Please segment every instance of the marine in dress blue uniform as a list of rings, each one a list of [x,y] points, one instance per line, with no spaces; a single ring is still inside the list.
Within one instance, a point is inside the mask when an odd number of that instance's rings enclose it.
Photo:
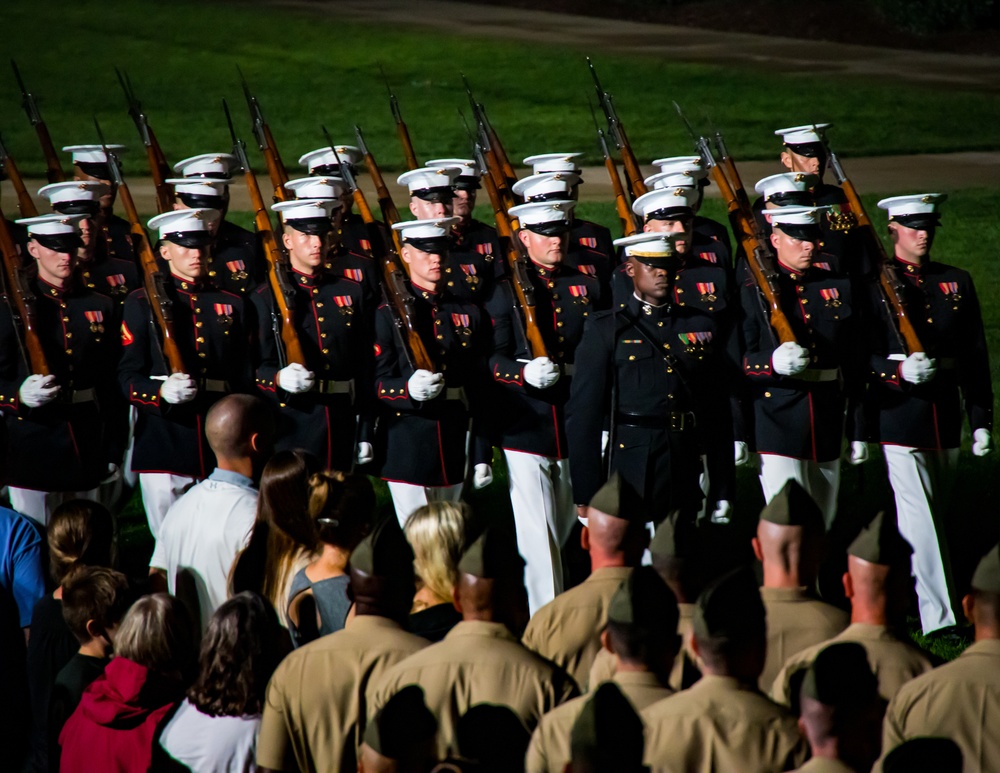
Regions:
[[[434,372],[416,367],[397,325],[394,308],[385,303],[376,311],[375,370],[375,394],[382,408],[377,439],[385,454],[380,476],[388,483],[398,517],[402,523],[416,508],[432,500],[458,500],[469,466],[477,489],[488,485],[492,478],[490,441],[483,425],[488,378],[487,359],[492,349],[492,331],[489,319],[479,305],[454,298],[443,285],[443,255],[448,249],[448,233],[457,221],[453,218],[401,222],[394,225],[402,240],[401,258],[409,267],[414,306],[414,325],[434,365]]]
[[[782,307],[797,341],[778,344],[764,300],[748,269],[744,269],[742,292],[744,352],[743,369],[749,385],[755,451],[760,455],[760,481],[767,502],[793,477],[811,494],[822,510],[828,529],[835,517],[840,476],[840,458],[845,435],[850,442],[850,461],[860,463],[867,457],[863,407],[864,373],[867,356],[864,331],[866,302],[855,297],[849,278],[811,265],[821,233],[818,223],[823,210],[813,207],[786,207],[767,211],[773,228],[771,242],[777,259],[776,269]]]
[[[226,393],[252,391],[250,336],[257,330],[249,300],[217,288],[207,277],[210,224],[221,216],[213,209],[185,209],[157,215],[148,224],[159,231],[158,254],[169,265],[170,275],[165,283],[171,306],[174,334],[186,371],[172,374],[161,349],[160,332],[155,326],[145,288],[133,292],[126,300],[121,332],[123,349],[118,371],[119,385],[138,413],[131,467],[139,476],[147,519],[154,537],[170,504],[199,479],[205,478],[216,464],[203,432],[204,417],[210,407]]]
[[[82,287],[73,274],[80,241],[79,222],[84,216],[53,214],[17,221],[28,228],[28,254],[36,266],[28,285],[35,299],[35,327],[50,373],[46,375],[32,373],[21,337],[21,332],[8,303],[0,308],[0,402],[9,436],[9,451],[4,464],[13,508],[44,524],[60,502],[77,497],[96,498],[98,484],[108,471],[108,434],[104,411],[111,408],[116,390],[113,375],[118,350],[114,327],[114,304],[109,298]]]
[[[490,362],[492,377],[496,385],[491,412],[496,443],[503,448],[508,468],[509,487],[519,549],[527,564],[525,582],[532,613],[564,589],[561,552],[576,520],[569,468],[569,450],[565,427],[565,410],[576,361],[575,353],[590,313],[608,304],[597,278],[564,265],[574,202],[573,200],[533,202],[512,208],[509,214],[521,224],[516,238],[521,239],[530,262],[527,272],[534,298],[535,315],[547,353],[532,358],[525,335],[522,313],[510,284],[500,283],[487,306],[494,324],[494,350]]]
[[[988,354],[981,311],[974,283],[967,271],[933,260],[931,251],[945,195],[930,193],[887,198],[877,204],[888,212],[890,236],[894,244],[894,267],[902,282],[904,304],[925,352],[907,354],[888,308],[884,304],[874,334],[871,373],[874,380],[871,397],[878,415],[871,432],[882,445],[890,482],[895,493],[899,530],[914,548],[913,563],[922,628],[926,633],[956,624],[957,600],[943,520],[947,511],[958,455],[964,414],[973,433],[972,453],[980,457],[992,451],[993,397]]]
[[[324,269],[328,241],[333,228],[329,212],[340,200],[322,199],[300,199],[273,204],[272,209],[281,214],[284,224],[282,241],[289,257],[288,278],[295,290],[291,305],[297,334],[306,362],[289,364],[285,356],[280,331],[281,320],[270,284],[260,286],[252,297],[258,322],[256,386],[272,399],[278,411],[276,449],[305,449],[320,459],[326,469],[350,471],[356,463],[371,462],[376,402],[373,395],[373,311],[366,303],[361,285]]]
[[[727,385],[732,382],[732,361],[725,349],[732,341],[733,326],[724,315],[707,310],[716,304],[725,307],[725,285],[718,286],[719,298],[688,299],[675,279],[683,269],[697,273],[701,266],[684,266],[685,258],[676,250],[677,234],[653,233],[636,234],[616,241],[623,248],[634,289],[630,298],[592,317],[577,351],[578,365],[566,414],[575,502],[587,503],[607,477],[600,449],[604,415],[613,415],[607,466],[642,494],[646,519],[659,523],[674,509],[693,521],[701,507],[701,455],[705,456],[710,476],[709,511],[727,517],[734,492],[733,426]],[[707,269],[725,277],[721,269],[709,265]]]

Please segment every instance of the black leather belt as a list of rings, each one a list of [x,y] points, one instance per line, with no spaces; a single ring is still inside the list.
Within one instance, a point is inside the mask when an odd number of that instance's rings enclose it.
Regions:
[[[690,412],[670,412],[664,415],[652,416],[620,412],[616,412],[616,424],[631,426],[647,429],[666,430],[674,432],[679,432],[695,427],[696,421],[694,413]]]

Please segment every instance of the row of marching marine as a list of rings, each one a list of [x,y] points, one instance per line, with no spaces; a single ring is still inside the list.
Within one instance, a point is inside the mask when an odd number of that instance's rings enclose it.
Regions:
[[[718,161],[703,139],[697,155],[657,159],[658,172],[644,179],[623,147],[627,193],[609,156],[623,237],[575,214],[582,177],[578,153],[544,153],[523,159],[531,172],[518,178],[483,113],[475,157],[430,160],[400,175],[413,219],[402,220],[360,132],[358,146],[331,143],[301,157],[307,176],[289,180],[273,146],[262,140],[276,200],[268,211],[240,140],[230,153],[202,153],[154,173],[160,214],[140,223],[113,144],[70,146],[74,177],[40,189],[53,212],[2,222],[8,303],[0,307],[0,399],[8,437],[6,471],[12,506],[42,522],[67,497],[118,499],[138,484],[153,537],[171,503],[214,468],[202,427],[207,410],[226,393],[246,392],[268,397],[278,422],[277,448],[305,448],[331,469],[365,471],[386,480],[400,521],[428,501],[460,499],[464,489],[492,483],[495,447],[502,453],[532,613],[565,589],[562,553],[579,513],[613,471],[641,495],[645,519],[655,525],[674,512],[683,520],[725,526],[735,517],[735,466],[755,463],[766,502],[793,478],[816,500],[830,529],[836,518],[842,459],[863,465],[872,442],[882,444],[901,534],[911,543],[923,631],[955,625],[955,593],[942,523],[967,415],[976,456],[992,451],[992,389],[982,318],[973,281],[966,271],[931,258],[945,194],[923,193],[883,199],[886,223],[876,228],[828,145],[824,123],[779,130],[781,171],[757,182],[752,204],[726,151]],[[226,218],[236,174],[244,175],[255,211],[256,235]],[[698,214],[709,181],[717,184],[731,216],[728,227]],[[365,167],[375,183],[383,220],[376,220],[354,176]],[[485,188],[496,223],[473,218],[478,193]],[[878,231],[886,227],[894,252],[886,255]],[[113,213],[116,196],[127,218]]]

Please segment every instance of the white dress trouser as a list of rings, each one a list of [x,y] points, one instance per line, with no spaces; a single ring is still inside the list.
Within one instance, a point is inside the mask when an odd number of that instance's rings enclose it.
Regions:
[[[404,526],[406,521],[415,510],[431,502],[444,501],[457,502],[461,499],[462,484],[438,487],[427,487],[400,482],[388,481],[387,483],[397,516],[401,526]]]
[[[820,463],[772,454],[760,454],[760,479],[766,503],[773,499],[790,479],[795,479],[813,498],[821,510],[827,530],[832,526],[836,513],[840,479],[840,459]]]
[[[143,504],[145,511],[148,525],[154,539],[158,538],[159,529],[167,512],[172,504],[197,482],[196,478],[165,473],[144,473],[139,473],[139,480]]]
[[[915,577],[921,623],[924,634],[957,624],[952,602],[954,586],[943,519],[947,509],[954,480],[959,450],[926,451],[898,445],[883,445],[890,483],[894,491],[899,532],[913,548],[912,569]]]
[[[509,487],[519,552],[526,563],[525,577],[530,613],[545,605],[564,589],[561,550],[572,531],[576,518],[568,460],[504,449],[508,469]]]
[[[12,509],[31,518],[43,526],[47,526],[54,510],[63,503],[75,499],[85,499],[98,501],[99,489],[77,492],[51,492],[20,488],[9,487],[9,496]]]

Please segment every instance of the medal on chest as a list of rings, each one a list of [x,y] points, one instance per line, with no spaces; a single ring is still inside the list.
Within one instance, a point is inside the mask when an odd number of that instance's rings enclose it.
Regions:
[[[835,288],[822,288],[820,291],[821,296],[824,300],[825,306],[829,308],[839,308],[842,304],[839,298],[839,290]]]
[[[245,263],[241,260],[237,260],[233,261],[229,261],[225,264],[230,273],[232,281],[244,281],[249,277],[248,273],[245,269]]]
[[[575,302],[582,304],[589,304],[590,300],[588,296],[588,289],[586,285],[570,285],[569,288],[570,295],[575,299]]]
[[[343,272],[343,276],[354,281],[359,283],[362,282],[364,276],[362,269],[345,268]]]
[[[86,320],[89,322],[89,327],[91,332],[97,334],[103,334],[104,330],[103,321],[103,312],[98,310],[96,311],[88,311],[84,312]]]
[[[715,283],[711,282],[698,282],[697,287],[701,301],[707,303],[713,303],[717,300],[717,296],[715,293]]]
[[[477,270],[475,264],[466,264],[462,263],[460,266],[465,276],[465,280],[472,288],[476,288],[480,282],[480,278],[477,274]]]
[[[471,338],[472,332],[470,325],[470,318],[468,314],[452,313],[451,318],[456,335],[458,336],[462,347],[468,346],[468,340]]]
[[[126,280],[123,274],[112,274],[105,278],[110,290],[111,295],[119,300],[128,293],[128,288],[126,285]]]
[[[844,232],[849,231],[857,225],[857,218],[850,208],[849,204],[843,203],[835,206],[827,212],[827,216],[831,230]]]
[[[347,318],[347,326],[350,326],[350,321],[354,312],[353,305],[353,298],[347,294],[342,296],[334,296],[333,300],[338,308],[339,313],[343,316]]]
[[[939,282],[939,288],[944,295],[947,302],[952,303],[952,310],[958,310],[960,302],[962,297],[959,293],[959,287],[957,282]]]
[[[494,251],[491,243],[487,242],[485,243],[479,243],[475,245],[475,251],[479,254],[484,256],[486,262],[491,263],[494,259],[492,252]]]
[[[697,331],[693,332],[679,333],[678,337],[681,343],[684,347],[685,354],[701,359],[705,356],[707,350],[713,338],[713,333],[710,331]]]
[[[223,304],[215,303],[214,308],[217,318],[217,322],[222,328],[225,334],[229,334],[228,333],[233,324],[233,306],[229,304]]]

